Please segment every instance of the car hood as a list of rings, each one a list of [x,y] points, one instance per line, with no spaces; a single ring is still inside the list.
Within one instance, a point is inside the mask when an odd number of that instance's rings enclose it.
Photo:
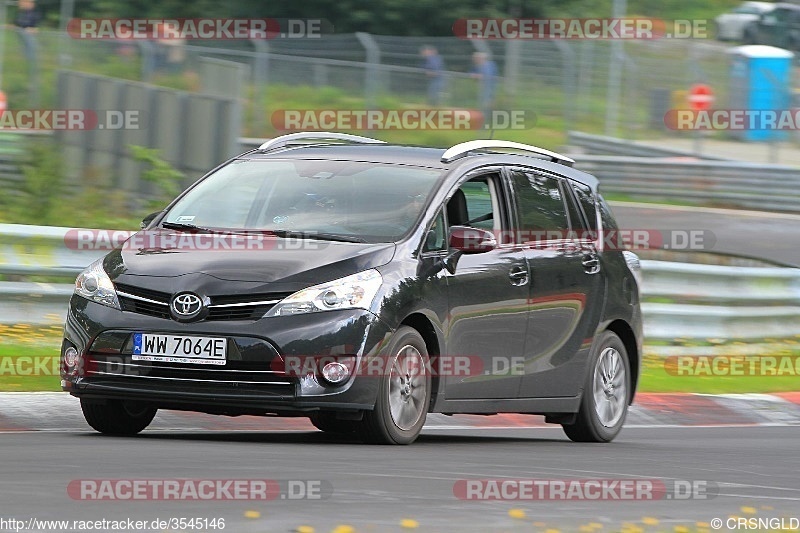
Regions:
[[[216,240],[211,235],[156,232],[144,239],[135,235],[123,246],[107,255],[104,261],[104,269],[115,282],[134,283],[137,277],[164,278],[157,284],[170,283],[167,279],[181,278],[202,275],[224,281],[251,282],[259,284],[278,284],[294,287],[304,287],[346,276],[357,272],[385,265],[393,258],[395,250],[395,243],[364,244],[335,242],[309,239],[287,239],[268,237],[255,242],[235,236]]]

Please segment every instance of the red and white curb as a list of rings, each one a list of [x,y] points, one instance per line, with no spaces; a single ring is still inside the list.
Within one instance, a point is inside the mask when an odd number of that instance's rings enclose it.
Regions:
[[[716,395],[673,393],[639,393],[629,413],[625,427],[703,427],[726,426],[800,426],[800,392],[771,394],[724,394]],[[77,399],[60,392],[22,393],[0,393],[0,431],[85,431],[89,429],[84,420]],[[149,429],[185,431],[310,431],[315,429],[306,418],[255,417],[251,416],[229,417],[174,411],[160,411]],[[490,416],[462,415],[450,416],[430,414],[425,428],[430,431],[504,428],[517,429],[548,427],[541,416],[508,414]]]

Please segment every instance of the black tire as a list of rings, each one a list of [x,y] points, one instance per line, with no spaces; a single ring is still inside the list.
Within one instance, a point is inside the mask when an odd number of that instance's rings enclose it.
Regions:
[[[586,380],[579,411],[573,424],[562,424],[564,431],[571,440],[577,442],[610,442],[618,435],[624,423],[632,394],[630,364],[625,346],[617,335],[610,331],[604,331],[595,345],[589,358],[589,370]],[[613,366],[613,377],[609,371]],[[624,371],[623,375],[618,374],[620,370]],[[625,388],[620,392],[620,386]]]
[[[353,433],[357,429],[358,422],[351,420],[341,420],[336,418],[336,412],[321,411],[313,413],[309,417],[311,423],[318,429],[326,433],[339,434],[346,434]]]
[[[424,340],[416,330],[403,325],[393,336],[386,349],[386,370],[380,378],[380,384],[374,409],[366,412],[357,430],[360,437],[366,442],[378,444],[409,444],[415,441],[422,430],[430,404],[432,382],[429,367],[429,356]],[[410,376],[399,372],[400,366],[413,363],[417,371]]]
[[[151,422],[158,411],[154,408],[120,400],[106,400],[108,401],[85,399],[81,398],[81,408],[87,422],[92,428],[101,433],[110,435],[129,436],[137,434],[146,428]]]

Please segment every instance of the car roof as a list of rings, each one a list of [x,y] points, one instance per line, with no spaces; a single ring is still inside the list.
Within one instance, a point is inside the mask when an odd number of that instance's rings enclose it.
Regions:
[[[316,144],[293,145],[267,151],[252,150],[241,155],[237,159],[255,159],[259,160],[280,159],[320,159],[414,166],[442,170],[444,176],[460,175],[477,168],[496,165],[515,165],[536,168],[563,176],[581,183],[596,191],[598,184],[597,178],[580,170],[534,156],[512,153],[481,151],[471,152],[449,163],[441,161],[446,149],[406,145],[388,144],[338,144],[314,143]]]

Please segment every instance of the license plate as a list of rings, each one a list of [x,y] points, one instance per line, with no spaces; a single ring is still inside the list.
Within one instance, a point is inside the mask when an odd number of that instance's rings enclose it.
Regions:
[[[139,361],[182,363],[218,365],[226,365],[227,342],[225,338],[135,333],[133,345],[132,360]]]

